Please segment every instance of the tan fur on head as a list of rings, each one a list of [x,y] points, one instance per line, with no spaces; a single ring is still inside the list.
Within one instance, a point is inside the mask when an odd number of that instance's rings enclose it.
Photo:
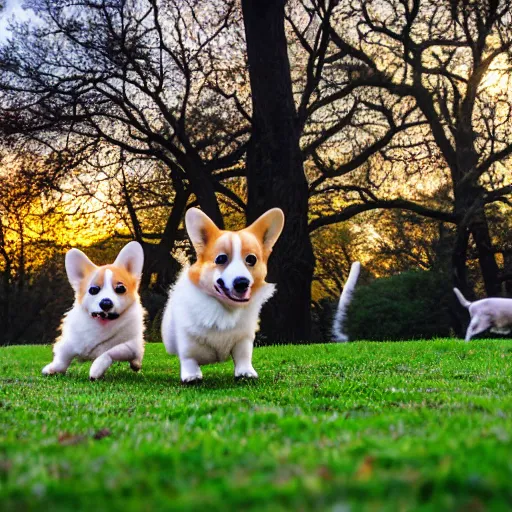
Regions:
[[[241,258],[244,262],[249,255],[254,255],[257,262],[253,265],[246,264],[247,271],[251,274],[253,280],[252,289],[256,290],[264,284],[267,273],[267,262],[273,247],[283,229],[284,223],[284,214],[278,207],[268,211],[246,228],[235,232],[220,230],[207,215],[195,208],[191,208],[187,213],[185,219],[186,228],[197,255],[197,261],[190,267],[189,276],[193,283],[211,293],[215,275],[219,268],[215,261],[218,255],[225,254],[228,258],[227,265],[233,261],[237,245],[235,237],[239,237],[241,244]]]
[[[77,300],[80,304],[88,291],[89,287],[94,285],[103,288],[104,285],[105,273],[108,269],[112,271],[112,282],[114,286],[121,284],[125,286],[126,290],[126,296],[134,299],[137,295],[139,285],[139,281],[136,275],[132,274],[125,268],[112,265],[106,265],[99,267],[95,267],[96,272],[91,272],[85,276],[80,287],[80,292],[77,296]]]
[[[142,271],[143,257],[143,252],[141,246],[135,242],[130,242],[122,249],[113,264],[100,266],[96,266],[83,252],[75,248],[71,249],[66,255],[65,262],[66,270],[69,281],[75,291],[77,302],[81,304],[92,284],[103,288],[105,272],[107,270],[111,270],[113,274],[113,285],[122,284],[126,287],[128,296],[135,298],[137,294],[140,279]]]
[[[281,209],[277,208],[272,208],[262,215],[248,227],[242,230],[254,234],[265,251],[267,260],[271,251],[282,231],[284,226],[284,215]]]
[[[83,287],[88,280],[93,271],[97,269],[96,265],[90,261],[88,257],[81,251],[75,248],[73,248],[66,253],[65,260],[65,266],[68,279],[75,292],[77,298],[81,300],[84,294]]]

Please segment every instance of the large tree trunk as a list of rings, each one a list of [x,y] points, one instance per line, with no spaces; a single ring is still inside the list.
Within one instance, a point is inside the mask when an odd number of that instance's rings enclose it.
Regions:
[[[503,275],[502,280],[504,288],[505,296],[512,298],[512,250],[504,250],[503,253],[504,264]]]
[[[252,222],[261,214],[271,207],[280,207],[284,212],[286,220],[284,230],[270,258],[268,281],[278,283],[278,293],[264,309],[262,315],[262,330],[269,339],[275,341],[289,341],[308,340],[311,332],[310,302],[311,298],[311,284],[314,267],[314,257],[308,231],[308,187],[304,173],[296,120],[296,109],[294,104],[284,25],[284,0],[242,0],[253,108],[253,129],[247,157],[248,205],[247,212],[248,222]]]
[[[187,174],[189,178],[190,188],[196,197],[198,203],[202,211],[208,215],[220,229],[224,228],[223,220],[216,194],[214,184],[209,175],[204,170],[201,162],[198,159],[192,158],[187,163]]]
[[[455,138],[456,144],[456,167],[452,169],[452,177],[454,185],[455,209],[460,229],[468,229],[472,236],[477,248],[479,263],[487,295],[494,296],[499,295],[499,270],[495,257],[495,253],[490,236],[483,198],[484,191],[478,184],[475,172],[479,158],[475,145],[476,134],[473,127],[473,116],[477,87],[473,85],[467,89],[466,95],[461,105]]]
[[[479,259],[479,263],[483,279],[487,296],[492,297],[500,296],[499,268],[496,261],[494,248],[492,242],[489,231],[489,227],[485,212],[482,207],[473,217],[470,227],[471,233],[477,249]]]
[[[483,191],[477,186],[466,185],[463,177],[461,183],[455,186],[455,213],[457,217],[457,235],[453,255],[453,263],[455,282],[455,286],[459,287],[463,293],[469,292],[467,282],[466,269],[466,256],[469,233],[473,237],[477,250],[481,272],[487,296],[496,296],[500,294],[499,279],[499,268],[496,262],[495,253],[490,234],[489,227],[482,200]]]
[[[143,291],[149,287],[153,274],[157,275],[155,286],[156,290],[161,293],[167,293],[169,287],[174,281],[180,269],[180,265],[171,254],[177,238],[179,226],[184,213],[190,192],[184,188],[182,184],[178,182],[176,184],[176,193],[173,206],[167,221],[159,244],[143,243],[144,255],[145,253],[143,274],[141,284]]]
[[[467,252],[469,240],[469,233],[468,229],[459,223],[456,229],[456,233],[455,242],[453,247],[452,258],[453,284],[458,288],[459,288],[464,295],[471,297],[473,293],[468,284],[467,269]]]
[[[467,253],[470,233],[466,226],[459,222],[456,227],[456,235],[452,255],[452,273],[453,285],[459,289],[468,300],[473,300],[473,290],[469,287],[467,272]],[[467,326],[467,311],[462,308],[459,302],[456,298],[455,294],[452,294],[452,325],[458,337],[463,337]]]

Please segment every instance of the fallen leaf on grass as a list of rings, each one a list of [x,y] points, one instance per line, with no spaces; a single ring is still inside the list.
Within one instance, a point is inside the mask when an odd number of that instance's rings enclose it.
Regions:
[[[469,503],[464,504],[464,506],[457,510],[463,510],[467,512],[483,512],[487,509],[486,508],[482,502],[476,497],[473,497]]]
[[[317,472],[320,477],[324,480],[329,481],[333,479],[333,475],[329,468],[326,466],[320,466]]]
[[[374,467],[375,457],[371,456],[366,456],[363,460],[358,469],[356,473],[356,478],[360,480],[366,481],[372,476]]]
[[[61,432],[58,436],[58,443],[64,446],[69,446],[78,444],[84,441],[85,441],[86,437],[83,435],[76,435],[66,432]]]
[[[4,460],[0,460],[0,474],[4,473],[7,474],[9,470],[10,470],[12,466],[12,462],[6,459]]]
[[[93,435],[93,439],[98,440],[100,440],[111,435],[111,433],[110,429],[106,428],[104,428],[99,430]]]

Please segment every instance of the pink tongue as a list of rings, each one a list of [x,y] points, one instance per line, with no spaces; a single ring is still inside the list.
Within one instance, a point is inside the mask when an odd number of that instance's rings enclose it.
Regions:
[[[94,315],[93,314],[93,318],[102,325],[106,325],[106,324],[110,323],[109,319],[105,317],[105,318],[102,317],[98,314]]]
[[[251,290],[250,288],[245,291],[241,293],[239,293],[233,290],[233,291],[232,295],[237,299],[242,300],[246,300],[250,299],[251,294]]]

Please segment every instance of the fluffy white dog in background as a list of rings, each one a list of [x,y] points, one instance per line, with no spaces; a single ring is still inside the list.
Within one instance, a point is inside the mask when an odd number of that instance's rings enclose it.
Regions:
[[[474,336],[490,328],[490,331],[497,334],[509,334],[512,326],[512,299],[506,298],[487,298],[472,302],[468,301],[458,289],[454,288],[455,293],[462,306],[468,309],[471,319],[466,334],[465,341],[469,341]]]

